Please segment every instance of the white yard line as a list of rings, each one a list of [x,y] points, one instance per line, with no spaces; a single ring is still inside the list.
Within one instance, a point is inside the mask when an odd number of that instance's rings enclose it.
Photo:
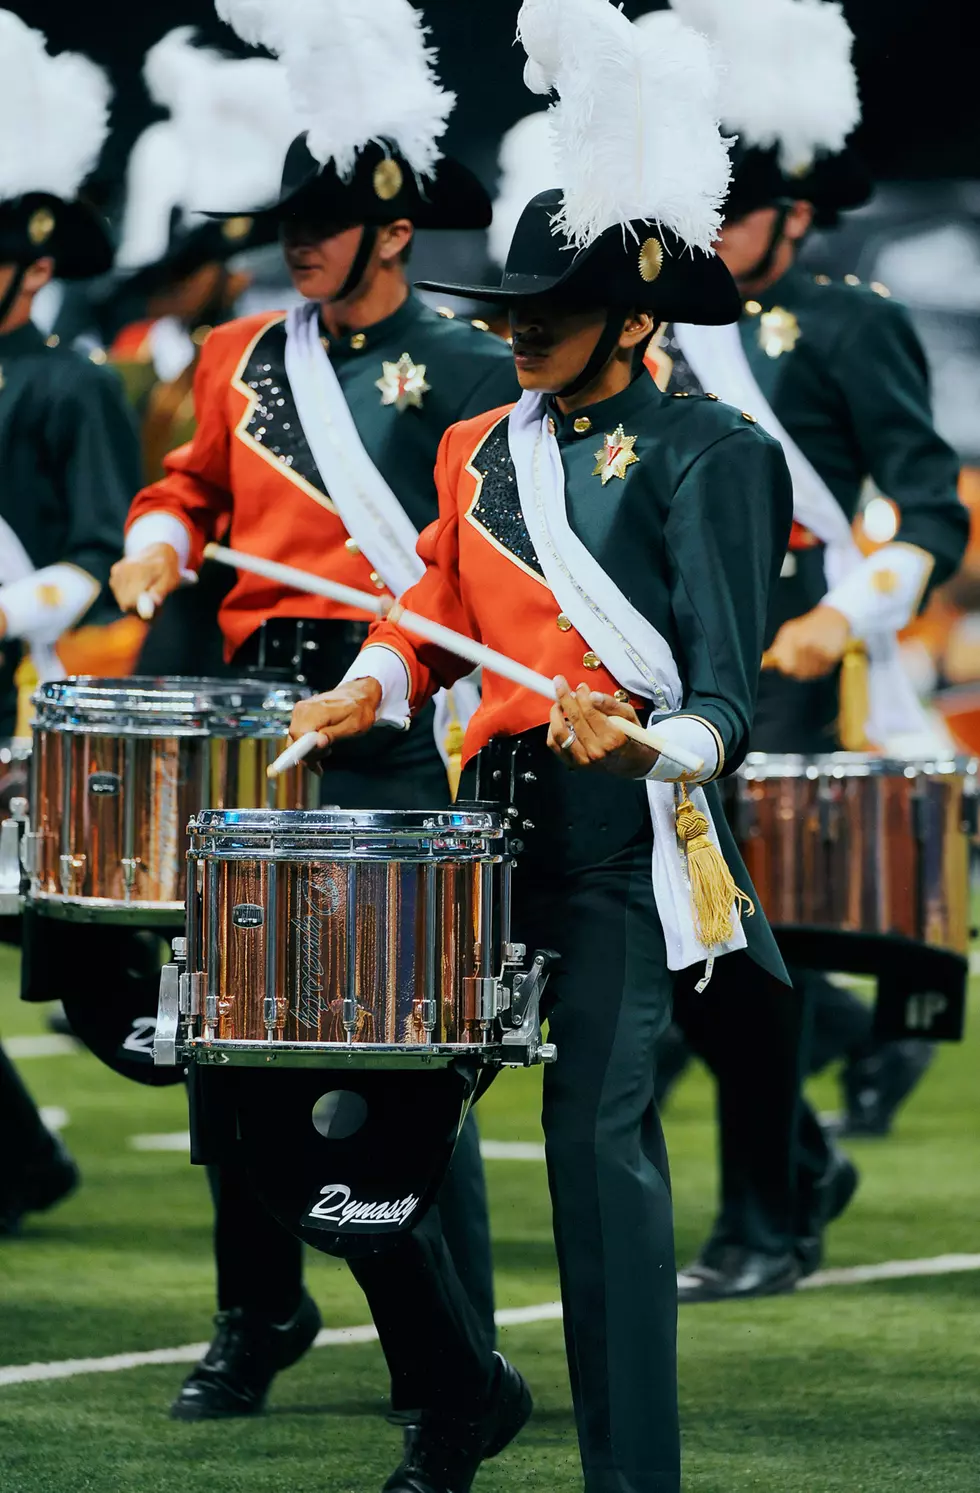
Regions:
[[[190,1134],[186,1131],[177,1132],[133,1135],[129,1137],[128,1143],[131,1149],[146,1152],[190,1152]]]
[[[2,1044],[5,1051],[11,1059],[46,1057],[78,1053],[86,1050],[73,1037],[61,1034],[41,1035],[3,1037]]]
[[[90,1358],[0,1367],[0,1387],[101,1373],[112,1373],[147,1366],[194,1363],[204,1354],[208,1344],[198,1343],[175,1347]],[[802,1289],[810,1289],[948,1274],[980,1270],[980,1255],[958,1254],[915,1260],[902,1260],[819,1272],[800,1284]],[[560,1320],[562,1314],[561,1303],[555,1301],[524,1307],[499,1310],[496,1314],[497,1324],[502,1327]],[[377,1333],[372,1324],[347,1328],[321,1330],[315,1342],[316,1347],[339,1346],[376,1341]]]
[[[484,1159],[495,1160],[540,1161],[545,1157],[544,1147],[541,1143],[482,1140],[481,1153]],[[190,1145],[189,1134],[185,1131],[152,1134],[139,1134],[129,1137],[128,1145],[134,1150],[146,1152],[188,1152]]]
[[[48,1130],[61,1132],[70,1122],[70,1115],[66,1109],[56,1106],[45,1106],[40,1109],[40,1115],[43,1123]]]

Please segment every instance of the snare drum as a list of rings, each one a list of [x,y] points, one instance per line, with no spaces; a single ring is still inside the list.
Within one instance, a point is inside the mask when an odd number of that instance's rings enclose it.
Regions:
[[[729,790],[735,836],[761,903],[774,929],[789,928],[846,935],[896,936],[930,948],[966,956],[969,938],[968,894],[970,837],[974,827],[977,786],[975,760],[963,758],[908,763],[857,754],[840,753],[815,758],[750,754]]]
[[[299,688],[264,685],[260,682],[177,678],[107,680],[79,678],[45,684],[37,693],[30,795],[30,827],[24,850],[32,901],[45,915],[83,921],[181,923],[184,910],[188,819],[204,806],[301,808],[319,797],[316,779],[299,767],[270,783],[265,770],[281,749],[295,702],[307,693]]]
[[[204,810],[189,826],[193,894],[188,897],[186,955],[176,1000],[163,984],[157,1045],[171,1044],[181,1024],[183,1055],[202,1063],[385,1066],[444,1065],[467,1054],[523,1063],[548,1058],[553,1050],[538,1044],[537,1005],[530,997],[543,983],[547,958],[539,955],[529,976],[518,969],[525,950],[510,943],[510,860],[503,823],[494,812],[348,811],[330,808],[314,812]]]

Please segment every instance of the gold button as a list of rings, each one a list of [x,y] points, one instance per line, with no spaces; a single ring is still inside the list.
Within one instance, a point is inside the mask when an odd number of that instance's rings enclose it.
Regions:
[[[385,589],[385,584],[379,573],[373,570],[370,574],[370,579],[377,589]]]
[[[352,538],[348,538],[345,542],[345,549],[352,555],[358,555],[361,553],[358,543]]]
[[[743,419],[750,423],[757,423],[757,417],[747,412],[743,411],[741,413]]]
[[[706,392],[705,397],[710,400],[716,402],[720,400],[720,396],[714,393]]]
[[[96,347],[91,350],[88,355],[90,361],[98,365],[106,364],[107,360],[107,354],[104,348],[100,347]]]
[[[555,621],[559,631],[566,632],[572,629],[572,623],[565,613],[560,613]]]
[[[549,417],[548,424],[549,432],[552,436],[556,435],[556,431],[557,429],[555,420],[551,417]]]
[[[890,299],[891,293],[888,287],[879,281],[874,281],[869,285],[872,291],[881,297]]]
[[[591,429],[592,421],[587,417],[579,417],[574,422],[573,428],[575,432],[581,434],[586,433]]]
[[[630,697],[628,691],[621,688],[614,691],[614,698],[617,702],[626,704],[629,703]]]
[[[455,313],[450,309],[446,307],[437,307],[437,314],[444,319],[455,319]]]
[[[850,286],[857,286],[861,284],[859,277],[852,273],[844,276],[844,283]]]
[[[830,284],[831,280],[829,276],[825,274],[818,274],[814,276],[814,281],[817,285],[826,286]]]
[[[752,316],[759,315],[763,309],[761,303],[753,299],[751,299],[745,303],[744,309],[747,314]]]
[[[192,331],[191,335],[191,339],[195,346],[202,347],[214,328],[209,324],[201,324]]]
[[[585,668],[592,670],[598,670],[601,666],[601,661],[598,655],[590,650],[584,654],[582,662]]]
[[[46,338],[46,345],[52,349],[60,345],[60,338],[58,334],[52,334]]]
[[[350,346],[353,351],[360,351],[366,346],[366,336],[363,332],[359,332],[352,335],[350,339]]]
[[[470,324],[476,329],[487,333],[490,329],[489,324],[485,321],[481,319],[473,319]]]

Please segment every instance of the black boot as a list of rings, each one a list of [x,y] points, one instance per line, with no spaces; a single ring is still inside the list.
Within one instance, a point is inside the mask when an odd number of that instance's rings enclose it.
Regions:
[[[830,1158],[826,1169],[813,1189],[806,1210],[809,1226],[797,1241],[796,1254],[801,1264],[801,1274],[808,1277],[819,1268],[823,1257],[823,1238],[825,1229],[842,1214],[850,1203],[859,1184],[860,1174],[851,1159],[836,1145],[831,1147]]]
[[[66,1198],[76,1189],[80,1180],[79,1170],[59,1137],[52,1135],[50,1148],[46,1148],[44,1155],[26,1165],[21,1173],[7,1185],[7,1191],[0,1199],[0,1237],[18,1234],[23,1217],[28,1214],[45,1211]]]
[[[801,1264],[794,1253],[771,1254],[736,1244],[726,1244],[707,1247],[693,1263],[678,1273],[678,1301],[682,1304],[748,1299],[792,1292],[802,1275]]]
[[[841,1079],[845,1102],[845,1116],[841,1134],[850,1137],[882,1137],[889,1134],[898,1109],[916,1087],[933,1060],[936,1048],[929,1042],[914,1039],[882,1043],[872,1054],[850,1061],[842,1071]]]
[[[258,1312],[239,1307],[217,1314],[215,1321],[218,1330],[206,1354],[189,1375],[171,1409],[171,1417],[183,1420],[217,1419],[258,1414],[263,1410],[267,1393],[275,1374],[297,1362],[312,1345],[321,1327],[320,1309],[305,1290],[298,1309],[288,1321],[278,1324]]]
[[[406,1435],[406,1456],[384,1486],[383,1493],[468,1493],[481,1463],[498,1455],[516,1436],[530,1417],[532,1405],[529,1389],[520,1374],[499,1355],[495,1354],[495,1377],[488,1404],[475,1420],[445,1411],[424,1411],[410,1445]]]

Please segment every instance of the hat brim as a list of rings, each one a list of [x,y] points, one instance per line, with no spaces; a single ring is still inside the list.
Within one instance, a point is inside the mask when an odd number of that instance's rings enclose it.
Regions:
[[[732,187],[724,211],[726,222],[736,221],[757,210],[788,201],[807,201],[813,204],[818,226],[833,226],[840,213],[860,207],[869,200],[873,192],[873,181],[860,156],[849,146],[839,153],[818,157],[810,169],[796,176],[785,173],[780,166],[775,150],[745,149],[735,151]]]
[[[55,274],[59,279],[74,280],[94,278],[107,272],[112,267],[113,247],[108,226],[99,213],[83,199],[68,201],[48,192],[30,192],[17,199],[0,204],[3,211],[3,224],[0,230],[0,259],[23,264],[50,257],[55,263]],[[48,218],[47,230],[41,238],[31,234],[32,221],[42,215]]]

